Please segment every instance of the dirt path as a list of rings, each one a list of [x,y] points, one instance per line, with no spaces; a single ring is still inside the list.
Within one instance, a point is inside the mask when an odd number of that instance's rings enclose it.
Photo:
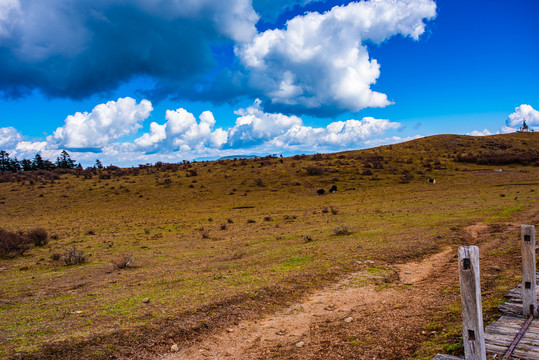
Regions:
[[[359,358],[371,358],[368,351],[383,357],[385,352],[380,347],[390,349],[394,347],[405,348],[412,347],[418,336],[425,336],[420,331],[423,325],[419,316],[426,306],[432,306],[433,300],[426,295],[433,287],[423,283],[429,276],[440,271],[453,256],[452,249],[446,248],[441,252],[417,263],[409,263],[398,266],[399,282],[388,287],[364,284],[384,276],[376,271],[375,264],[369,264],[370,268],[352,274],[335,285],[308,296],[304,302],[292,305],[282,312],[259,320],[244,321],[219,334],[213,335],[177,352],[160,358],[168,360],[227,359],[252,359],[272,357],[285,358],[340,358],[339,352],[331,350],[332,344],[326,344],[319,338],[322,333],[338,327],[337,333],[348,330],[355,335],[343,334],[346,347],[362,345],[366,339],[372,349],[362,346],[363,351],[358,353]],[[375,341],[372,336],[378,336],[381,342]],[[405,334],[412,335],[408,341]],[[349,352],[346,357],[351,358]]]

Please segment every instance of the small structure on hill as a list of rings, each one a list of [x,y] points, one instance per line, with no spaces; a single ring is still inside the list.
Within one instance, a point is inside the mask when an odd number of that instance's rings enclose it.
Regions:
[[[525,120],[523,120],[523,124],[522,125],[517,131],[518,132],[534,132],[534,130],[527,125]]]

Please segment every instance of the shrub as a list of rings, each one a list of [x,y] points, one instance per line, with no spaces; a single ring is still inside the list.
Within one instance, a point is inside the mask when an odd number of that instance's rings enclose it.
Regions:
[[[333,207],[332,205],[330,208],[331,209],[331,213],[334,215],[336,215],[340,212],[339,211],[338,209]]]
[[[265,216],[264,219],[266,221],[272,221],[273,220],[271,216]]]
[[[22,255],[30,248],[29,239],[21,233],[18,233],[6,230],[0,228],[0,257],[12,257],[18,255]]]
[[[233,223],[233,219],[229,218],[228,217],[227,221],[229,224]]]
[[[206,239],[210,237],[209,231],[202,231],[201,234],[202,238]]]
[[[47,244],[48,244],[48,235],[47,231],[42,228],[37,228],[33,230],[32,230],[27,233],[28,239],[36,246],[43,246]]]
[[[322,167],[316,166],[308,166],[306,169],[307,174],[312,176],[321,175],[323,174],[324,170]]]
[[[260,187],[264,187],[265,185],[262,179],[260,178],[256,178],[258,179],[254,179],[256,180],[254,181],[256,185]]]
[[[247,223],[256,223],[256,221],[251,219],[249,219],[248,218]]]
[[[323,207],[321,211],[323,212],[321,213],[328,213],[329,212],[329,208],[327,207]]]
[[[307,242],[305,243],[309,242],[313,241],[313,240],[311,235],[305,235],[304,238],[304,242]]]
[[[225,223],[223,224],[221,224],[220,227],[221,230],[226,230],[228,229],[228,225]]]
[[[341,225],[343,226],[339,226],[333,229],[334,234],[337,235],[349,235],[350,233],[350,232],[347,226]]]
[[[54,253],[51,255],[51,259],[54,261],[57,261],[61,259],[62,255],[59,253]]]
[[[130,266],[134,261],[134,257],[130,254],[122,254],[119,259],[115,260],[112,260],[113,267],[116,269],[124,269]]]
[[[81,264],[85,262],[86,260],[86,256],[85,256],[83,251],[82,250],[78,250],[74,247],[71,249],[63,255],[63,260],[66,266],[67,265],[72,265]]]

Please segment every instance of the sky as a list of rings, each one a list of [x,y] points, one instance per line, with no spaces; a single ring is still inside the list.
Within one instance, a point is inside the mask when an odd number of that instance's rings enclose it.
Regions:
[[[539,0],[376,0],[354,1],[332,0],[104,0],[0,0],[0,149],[19,159],[35,157],[36,152],[53,161],[63,149],[84,166],[92,166],[98,158],[105,165],[133,166],[148,163],[217,158],[230,155],[305,154],[361,149],[439,134],[489,135],[516,131],[524,119],[530,127],[539,132]]]

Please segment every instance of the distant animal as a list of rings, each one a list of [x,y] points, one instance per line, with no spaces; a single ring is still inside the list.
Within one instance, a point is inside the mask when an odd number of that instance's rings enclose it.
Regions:
[[[335,193],[337,191],[337,187],[338,186],[334,185],[330,188],[329,192],[331,193]]]
[[[318,191],[317,189],[317,194],[320,195],[324,195],[325,191],[324,189],[319,189]]]
[[[432,178],[430,178],[427,180],[429,184],[435,184],[436,182],[436,180]]]

